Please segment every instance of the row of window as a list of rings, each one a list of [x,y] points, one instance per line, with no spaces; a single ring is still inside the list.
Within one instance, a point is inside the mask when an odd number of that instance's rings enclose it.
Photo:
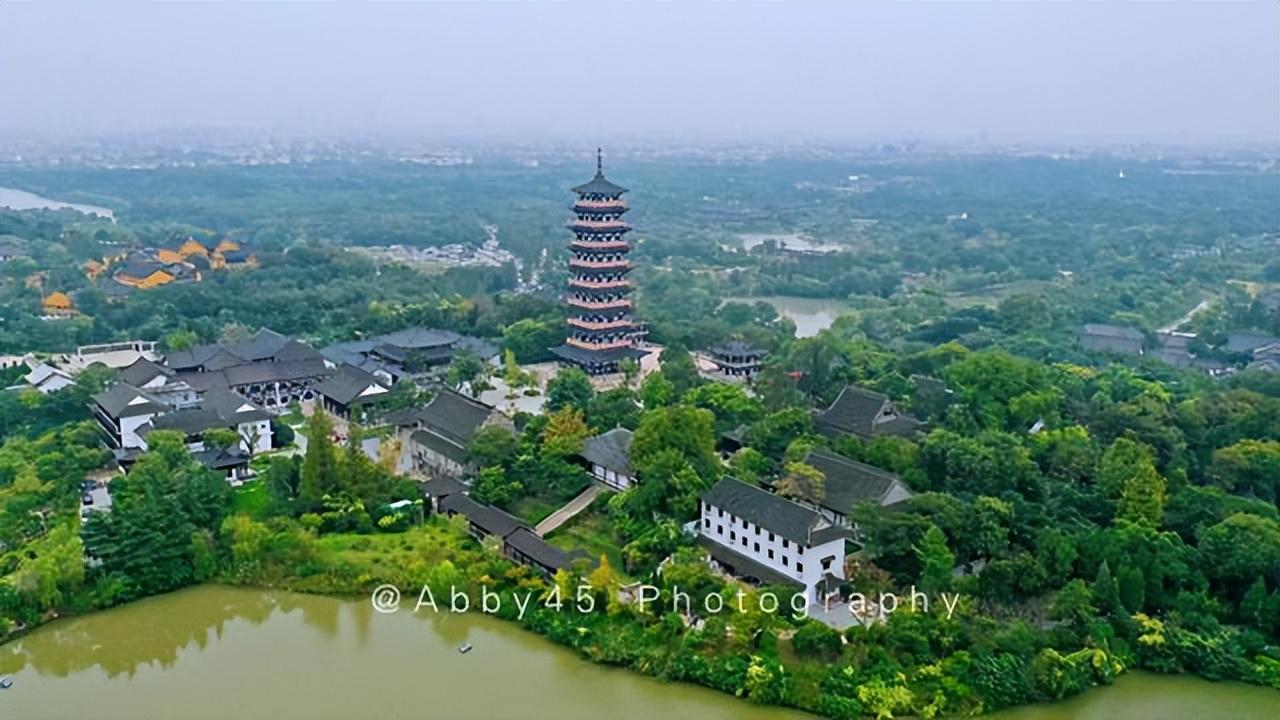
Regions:
[[[729,532],[729,538],[730,542],[739,541],[742,547],[748,547],[748,536],[745,532],[740,538],[736,531],[731,529]],[[760,554],[761,548],[761,544],[757,541],[753,543],[753,549],[756,554]],[[724,537],[724,526],[721,524],[717,524],[716,529],[717,534]],[[771,548],[767,548],[767,558],[771,560],[775,558],[775,551]],[[782,563],[784,567],[789,567],[789,556],[783,554],[782,559]],[[803,563],[797,562],[795,568],[797,573],[803,573]],[[709,528],[711,523],[709,519],[704,519],[704,528]],[[785,538],[783,541],[784,547],[788,546]],[[770,540],[773,540],[773,534],[769,533]]]
[[[762,529],[757,525],[754,530],[756,536],[767,534],[769,542],[775,541],[775,536],[773,532],[762,533]],[[742,528],[747,529],[750,524],[744,519],[738,519]],[[718,516],[722,518],[726,516],[725,510],[717,507]],[[789,547],[789,541],[784,537],[781,542],[784,549]],[[710,527],[710,521],[704,518],[704,527]],[[733,522],[731,518],[730,522]]]

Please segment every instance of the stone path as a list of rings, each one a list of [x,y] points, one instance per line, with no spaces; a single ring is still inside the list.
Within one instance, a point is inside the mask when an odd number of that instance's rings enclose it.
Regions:
[[[544,536],[558,528],[570,519],[587,508],[603,490],[603,486],[593,482],[588,488],[565,505],[552,513],[534,528],[534,532],[539,536]]]

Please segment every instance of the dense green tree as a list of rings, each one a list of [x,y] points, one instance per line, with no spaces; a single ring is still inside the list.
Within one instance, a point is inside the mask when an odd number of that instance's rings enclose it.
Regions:
[[[681,405],[658,408],[645,414],[634,434],[630,450],[631,463],[642,478],[654,475],[654,460],[665,451],[673,451],[696,472],[698,476],[708,481],[713,481],[718,477],[720,464],[715,448],[714,418],[710,411]]]
[[[558,411],[565,407],[572,407],[585,412],[595,394],[594,390],[587,375],[578,368],[566,367],[560,369],[555,376],[548,382],[546,392],[547,396],[546,409],[551,412]]]
[[[318,507],[324,496],[339,489],[338,465],[337,450],[332,439],[333,426],[330,418],[321,408],[316,408],[307,420],[304,432],[307,442],[300,478],[299,498],[306,507]]]
[[[954,557],[947,545],[947,538],[937,526],[933,524],[925,533],[919,547],[916,552],[921,568],[919,584],[924,591],[931,593],[943,591],[950,587],[953,567],[955,563]]]
[[[506,466],[513,460],[518,450],[517,437],[507,428],[495,425],[480,428],[474,435],[468,447],[468,457],[473,464],[479,467]]]

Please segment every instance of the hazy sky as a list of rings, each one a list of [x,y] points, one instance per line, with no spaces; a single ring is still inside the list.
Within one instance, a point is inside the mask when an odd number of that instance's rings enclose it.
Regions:
[[[59,135],[197,127],[297,132],[476,136],[518,141],[692,137],[733,141],[791,138],[857,142],[883,139],[1117,141],[1201,143],[1280,142],[1280,4],[1270,0],[1251,2],[800,4],[500,4],[25,3],[0,0],[0,130],[9,141],[35,132]]]

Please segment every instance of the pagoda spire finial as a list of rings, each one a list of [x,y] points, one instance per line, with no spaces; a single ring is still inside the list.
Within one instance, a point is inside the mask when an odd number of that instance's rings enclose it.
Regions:
[[[602,163],[602,148],[598,146],[597,151],[597,174],[603,176]]]

